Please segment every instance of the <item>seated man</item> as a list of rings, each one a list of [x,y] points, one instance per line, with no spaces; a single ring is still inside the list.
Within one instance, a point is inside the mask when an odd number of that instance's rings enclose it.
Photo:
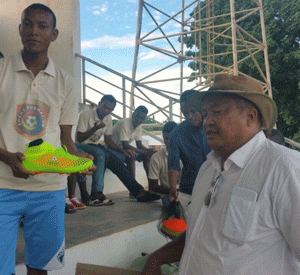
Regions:
[[[104,183],[104,172],[106,168],[110,169],[122,182],[139,202],[159,200],[160,196],[156,194],[144,191],[144,189],[130,174],[123,163],[115,156],[106,149],[100,142],[102,136],[104,135],[105,142],[112,148],[129,157],[131,157],[131,150],[120,148],[109,138],[112,133],[112,120],[110,113],[114,110],[116,103],[115,98],[111,95],[104,95],[98,105],[98,107],[84,112],[80,114],[77,130],[77,141],[76,146],[79,151],[89,152],[94,158],[95,164],[97,168],[92,178],[92,185],[91,196],[88,196],[88,192],[86,190],[86,179],[82,178],[77,178],[78,181],[81,187],[82,199],[85,204],[92,206],[102,205],[104,204],[109,205],[113,204],[110,199],[109,201],[103,193]]]
[[[131,118],[125,118],[120,120],[113,126],[112,135],[112,140],[121,148],[134,151],[136,153],[136,156],[127,157],[125,154],[121,155],[112,150],[111,152],[117,155],[120,160],[126,163],[128,169],[133,177],[135,178],[135,160],[139,161],[143,161],[144,168],[147,176],[148,176],[150,158],[154,152],[154,151],[143,146],[141,139],[142,135],[142,129],[141,125],[144,121],[147,115],[148,111],[146,107],[141,105],[134,111]],[[135,140],[136,144],[136,147],[129,144]],[[111,149],[115,149],[108,145]]]
[[[160,148],[151,158],[150,160],[148,180],[149,184],[149,190],[155,192],[163,194],[167,194],[171,191],[168,179],[168,167],[167,163],[168,153],[168,139],[170,134],[178,125],[173,121],[168,121],[164,126],[162,132],[163,137],[165,145],[165,147]]]

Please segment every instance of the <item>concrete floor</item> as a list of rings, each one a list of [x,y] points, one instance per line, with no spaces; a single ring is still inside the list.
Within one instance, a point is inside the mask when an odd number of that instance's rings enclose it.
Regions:
[[[107,197],[115,202],[115,204],[110,206],[88,207],[83,210],[79,210],[74,214],[65,214],[66,242],[66,249],[82,243],[90,241],[122,231],[140,225],[159,219],[162,205],[161,201],[149,203],[140,203],[133,199],[129,198],[129,191],[124,191],[110,194],[107,194]],[[24,256],[25,246],[22,229],[20,232],[17,247],[16,264],[24,263]]]

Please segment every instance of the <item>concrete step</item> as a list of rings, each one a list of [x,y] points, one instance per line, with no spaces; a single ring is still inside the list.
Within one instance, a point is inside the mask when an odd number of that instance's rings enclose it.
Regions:
[[[61,271],[50,272],[49,274],[76,274],[74,273],[68,273],[70,269],[74,270],[77,262],[96,264],[127,268],[126,264],[129,264],[134,258],[139,257],[141,252],[151,253],[152,251],[166,242],[165,238],[159,234],[156,228],[157,221],[160,217],[162,204],[160,201],[149,203],[140,203],[133,199],[129,198],[129,191],[125,191],[115,193],[107,194],[107,197],[116,203],[110,206],[88,207],[83,210],[79,210],[74,214],[65,214],[66,242],[66,266],[63,270],[67,272]],[[20,232],[17,247],[16,265],[17,264],[16,274],[25,274],[24,257],[25,245],[22,230]]]

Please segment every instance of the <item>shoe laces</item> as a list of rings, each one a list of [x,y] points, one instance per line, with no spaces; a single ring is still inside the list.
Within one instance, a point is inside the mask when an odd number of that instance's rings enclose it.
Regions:
[[[78,204],[82,204],[76,196],[72,196],[71,201],[72,203],[73,201]]]
[[[66,199],[66,203],[69,205],[73,205],[73,204],[70,199],[70,198],[66,196],[65,199]]]

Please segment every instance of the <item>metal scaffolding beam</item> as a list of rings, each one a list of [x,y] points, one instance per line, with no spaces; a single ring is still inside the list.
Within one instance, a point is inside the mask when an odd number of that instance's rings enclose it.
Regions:
[[[148,76],[144,77],[141,81],[149,86],[166,81],[179,81],[178,91],[176,91],[179,97],[183,90],[183,80],[189,78],[193,81],[194,89],[203,90],[212,84],[214,74],[227,73],[237,75],[246,75],[246,72],[242,70],[242,66],[246,64],[256,68],[256,76],[249,75],[264,85],[264,91],[272,97],[272,94],[264,18],[262,0],[255,0],[243,1],[243,9],[241,9],[240,1],[230,0],[223,0],[222,5],[227,5],[228,11],[222,15],[215,5],[217,0],[208,0],[204,1],[196,0],[192,1],[184,0],[181,1],[181,7],[175,14],[171,14],[151,5],[144,0],[139,0],[139,4],[135,46],[135,52],[132,78],[137,81],[136,76],[139,69],[138,63],[139,57],[139,51],[143,46],[148,50],[157,52],[163,54],[170,59],[170,66],[165,66]],[[158,77],[160,73],[169,68],[177,65],[178,69],[178,75],[168,79]],[[259,18],[260,32],[255,33],[252,28],[248,29],[245,27],[250,25],[244,24],[245,20],[251,19],[251,17]],[[147,31],[143,31],[143,21],[147,15],[153,20],[153,29]],[[168,33],[166,26],[171,22],[178,24],[178,32]],[[194,39],[192,53],[184,44],[184,39]],[[192,61],[197,71],[191,76],[185,72]],[[159,13],[163,19],[159,21],[154,18]],[[226,58],[228,66],[224,66],[222,62]],[[132,110],[134,107],[134,97],[131,101]],[[134,83],[131,90],[134,95]],[[261,67],[261,60],[265,61]]]

